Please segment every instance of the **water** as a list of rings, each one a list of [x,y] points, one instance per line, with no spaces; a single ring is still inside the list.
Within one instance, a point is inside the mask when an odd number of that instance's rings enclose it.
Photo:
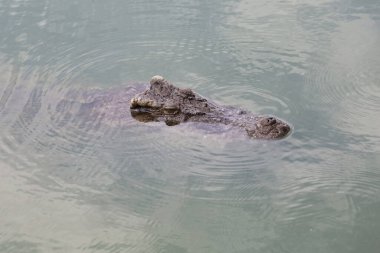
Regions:
[[[380,4],[377,0],[303,1],[162,0],[158,1],[38,0],[0,0],[0,252],[305,252],[379,252],[380,238]],[[199,93],[223,104],[240,106],[254,112],[274,114],[292,123],[295,132],[283,141],[257,141],[238,136],[206,132],[184,125],[169,127],[156,123],[144,124],[127,119],[121,126],[97,116],[92,117],[78,116],[79,103],[72,95],[93,92],[98,94],[139,82],[146,82],[155,74],[163,75],[179,86],[193,88]]]

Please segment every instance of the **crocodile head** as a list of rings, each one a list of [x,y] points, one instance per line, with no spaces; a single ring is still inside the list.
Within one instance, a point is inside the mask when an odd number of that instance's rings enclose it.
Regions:
[[[143,122],[158,121],[164,121],[168,126],[176,125],[182,122],[191,121],[213,124],[220,124],[233,125],[245,129],[248,135],[253,138],[262,139],[279,139],[285,137],[291,130],[288,124],[281,120],[271,116],[258,116],[251,113],[236,109],[217,105],[206,100],[206,99],[195,93],[190,89],[184,89],[176,87],[171,84],[161,76],[154,76],[151,80],[149,89],[134,96],[131,100],[130,107],[131,115],[136,119]]]
[[[132,99],[130,105],[131,114],[136,119],[143,122],[156,121],[163,121],[168,125],[175,125],[185,121],[191,117],[198,115],[204,115],[210,111],[209,105],[206,100],[195,93],[191,89],[185,88],[180,88],[176,87],[171,84],[161,76],[153,76],[150,82],[150,88],[144,92],[136,95]]]

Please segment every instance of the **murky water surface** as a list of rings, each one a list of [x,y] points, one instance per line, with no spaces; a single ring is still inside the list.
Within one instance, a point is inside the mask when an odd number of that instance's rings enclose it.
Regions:
[[[380,245],[380,2],[376,0],[307,1],[191,0],[130,1],[70,0],[0,0],[0,252],[186,252],[355,252],[378,253]],[[235,133],[212,131],[186,124],[169,128],[161,123],[141,123],[130,118],[128,110],[120,108],[99,108],[99,103],[120,94],[137,91],[135,83],[147,82],[155,74],[163,75],[179,86],[192,88],[201,94],[223,104],[239,106],[254,112],[276,115],[292,123],[294,130],[291,136],[281,141],[255,141]]]

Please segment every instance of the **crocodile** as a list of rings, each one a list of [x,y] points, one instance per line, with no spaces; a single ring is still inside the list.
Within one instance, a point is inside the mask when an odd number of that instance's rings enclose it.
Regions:
[[[150,87],[146,90],[135,95],[130,102],[130,108],[131,116],[135,119],[142,122],[164,122],[169,126],[173,126],[185,122],[196,122],[212,124],[223,124],[244,129],[247,135],[252,138],[259,139],[280,139],[288,136],[291,131],[290,125],[284,121],[274,116],[266,115],[258,115],[242,109],[229,106],[220,105],[207,99],[188,88],[180,88],[175,86],[161,76],[152,76],[150,83]]]

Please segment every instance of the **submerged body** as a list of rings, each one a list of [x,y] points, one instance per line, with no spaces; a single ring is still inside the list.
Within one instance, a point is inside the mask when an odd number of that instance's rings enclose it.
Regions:
[[[171,84],[161,76],[154,76],[151,80],[149,89],[141,93],[136,94],[130,101],[130,109],[132,117],[137,120],[145,122],[154,121],[160,121],[164,122],[169,126],[177,125],[183,122],[198,122],[212,124],[223,124],[243,128],[250,137],[260,139],[280,139],[287,136],[291,129],[288,123],[272,116],[258,115],[237,108],[218,105],[210,101],[197,94],[190,89],[183,89],[176,87]]]

